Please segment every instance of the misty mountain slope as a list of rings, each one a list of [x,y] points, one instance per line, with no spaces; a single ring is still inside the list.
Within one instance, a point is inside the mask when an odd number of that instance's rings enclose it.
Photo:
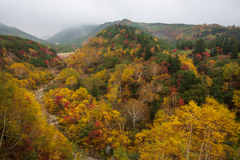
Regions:
[[[59,32],[52,37],[47,40],[53,43],[67,43],[75,40],[76,39],[83,37],[93,31],[96,27],[95,25],[84,25],[86,26],[82,26],[77,28],[71,28],[63,30]]]
[[[135,27],[142,30],[146,32],[148,32],[147,28],[135,22],[133,22],[127,19],[125,19],[121,20],[112,22],[107,22],[103,24],[101,24],[98,26],[91,32],[83,37],[78,38],[70,42],[69,45],[70,43],[75,44],[81,44],[87,41],[88,41],[89,36],[90,37],[95,37],[96,34],[102,30],[110,26],[117,24],[126,25],[130,26]]]
[[[6,35],[17,36],[23,38],[30,39],[37,42],[47,44],[48,42],[44,40],[38,38],[29,34],[18,29],[14,27],[10,27],[1,23],[0,24],[0,35]]]
[[[127,19],[111,22],[107,22],[98,26],[96,26],[93,28],[87,26],[84,28],[67,29],[60,32],[53,37],[49,39],[48,40],[54,43],[60,43],[68,45],[72,47],[72,48],[76,48],[80,47],[85,44],[88,41],[89,37],[95,37],[96,34],[102,30],[112,25],[118,24],[130,26],[135,27],[151,35],[162,39],[169,40],[174,43],[178,40],[188,40],[200,38],[207,39],[209,40],[213,38],[218,34],[222,34],[225,32],[230,31],[235,28],[231,27],[226,27],[216,24],[201,24],[197,25],[185,24],[177,24],[155,23],[133,22]]]

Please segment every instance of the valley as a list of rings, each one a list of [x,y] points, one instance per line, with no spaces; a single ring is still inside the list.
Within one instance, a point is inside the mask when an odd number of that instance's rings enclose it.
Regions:
[[[87,33],[81,38],[82,42],[75,39],[63,41],[62,45],[41,44],[32,40],[8,35],[0,35],[0,118],[0,159],[107,159],[141,160],[148,159],[239,159],[240,153],[239,135],[240,131],[239,115],[240,99],[240,36],[239,27],[225,27],[218,25],[201,25],[167,24],[158,23],[154,24],[138,23],[125,19],[121,21],[109,22],[99,26],[86,29]],[[55,51],[59,49],[62,53]]]

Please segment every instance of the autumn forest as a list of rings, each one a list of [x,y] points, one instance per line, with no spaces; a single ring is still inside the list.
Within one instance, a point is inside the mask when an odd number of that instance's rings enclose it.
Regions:
[[[235,26],[225,27],[218,25],[197,25],[193,26],[181,25],[168,26],[163,29],[158,26],[143,24],[142,28],[127,21],[122,24],[113,24],[103,29],[80,46],[74,47],[75,52],[64,58],[56,52],[59,46],[48,44],[44,44],[15,36],[0,35],[0,159],[19,159],[23,160],[38,159],[63,159],[142,160],[196,160],[208,160],[213,159],[236,160],[240,158],[240,28]],[[163,37],[160,31],[166,33]]]

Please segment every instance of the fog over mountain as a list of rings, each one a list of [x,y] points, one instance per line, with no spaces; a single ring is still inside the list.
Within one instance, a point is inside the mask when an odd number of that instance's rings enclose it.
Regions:
[[[65,42],[65,43],[76,39],[79,38],[80,38],[90,33],[96,26],[94,25],[84,25],[86,26],[82,26],[66,29],[61,31],[56,34],[52,37],[47,40],[53,43],[61,43]]]
[[[240,11],[238,8],[240,5],[240,0],[200,0],[202,1],[195,0],[167,0],[124,0],[120,1],[114,0],[90,0],[86,1],[82,0],[24,0],[0,0],[1,7],[0,14],[0,22],[11,27],[16,27],[23,31],[41,38],[46,38],[52,36],[61,30],[76,26],[85,25],[98,25],[107,22],[109,22],[126,18],[136,22],[155,23],[153,22],[170,23],[201,24],[205,23],[209,24],[216,23],[227,26],[232,25],[240,26],[240,18],[239,20]]]

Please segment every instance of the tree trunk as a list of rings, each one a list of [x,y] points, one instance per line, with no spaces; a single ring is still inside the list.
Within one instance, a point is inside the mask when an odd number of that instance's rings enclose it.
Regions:
[[[133,129],[135,129],[135,119],[133,119]]]
[[[121,83],[119,87],[120,93],[120,98],[122,101],[122,90]]]
[[[229,89],[231,89],[232,78],[233,74],[231,74],[230,82],[229,87],[230,85]]]
[[[206,144],[204,142],[206,137],[207,127],[205,129],[203,141],[201,147],[199,155],[199,160],[201,160],[202,153],[204,144]]]
[[[189,160],[190,149],[192,138],[192,132],[193,128],[192,130],[193,127],[191,122],[191,125],[190,136],[187,150],[187,160]]]
[[[199,160],[201,160],[201,156],[204,144],[204,140],[203,143],[202,143],[199,155]]]
[[[6,117],[8,108],[7,110],[6,108],[6,110],[3,122],[3,130],[1,136],[0,143],[0,147],[1,149],[3,138],[3,136],[5,131],[6,123]]]

